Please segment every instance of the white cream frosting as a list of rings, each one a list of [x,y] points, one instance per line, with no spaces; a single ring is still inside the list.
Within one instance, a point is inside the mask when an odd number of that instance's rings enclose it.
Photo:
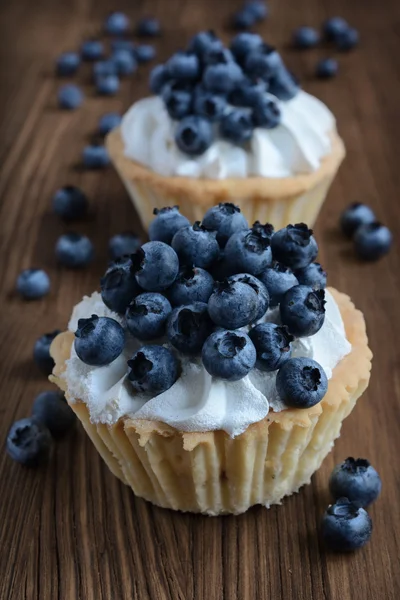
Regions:
[[[124,351],[114,362],[104,367],[92,367],[85,364],[78,358],[73,347],[64,373],[71,401],[79,399],[87,404],[92,422],[112,424],[123,416],[162,421],[182,431],[202,431],[225,430],[232,438],[244,432],[249,425],[263,419],[268,413],[270,406],[275,412],[285,408],[275,389],[276,373],[266,373],[254,368],[250,374],[239,381],[233,383],[211,377],[204,368],[199,358],[191,359],[180,355],[182,375],[169,390],[155,397],[134,391],[127,377],[127,361],[142,344],[128,334]],[[339,309],[331,294],[326,291],[326,313],[324,325],[316,335],[292,342],[292,356],[303,356],[312,358],[322,365],[329,380],[336,365],[352,348],[347,340]],[[95,292],[91,297],[85,297],[74,309],[69,325],[71,332],[76,330],[78,319],[94,315],[111,317],[124,324],[123,319],[105,306],[99,293]],[[278,322],[278,310],[269,310],[264,320]]]
[[[280,178],[302,173],[309,173],[318,169],[322,160],[331,150],[330,134],[335,128],[335,119],[327,107],[315,97],[301,90],[292,100],[285,102],[271,96],[278,104],[282,114],[282,121],[275,129],[256,128],[249,144],[245,147],[240,147],[220,139],[216,140],[205,153],[198,157],[191,157],[179,151],[174,139],[176,124],[169,116],[161,98],[157,96],[143,99],[134,104],[123,117],[121,127],[125,155],[164,176],[176,176],[213,179],[242,178],[253,176]]]

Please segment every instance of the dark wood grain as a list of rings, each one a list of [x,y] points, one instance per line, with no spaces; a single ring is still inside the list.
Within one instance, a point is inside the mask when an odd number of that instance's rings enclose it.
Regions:
[[[271,0],[271,18],[258,29],[281,48],[286,47],[292,30],[301,23],[318,26],[324,18],[337,12],[361,30],[362,45],[356,52],[340,57],[340,75],[335,81],[321,83],[311,78],[315,61],[329,52],[325,49],[300,54],[284,49],[288,64],[302,76],[306,90],[316,94],[334,110],[349,153],[318,222],[317,232],[321,245],[321,261],[328,270],[331,284],[350,294],[366,315],[371,345],[375,355],[370,387],[342,429],[342,436],[309,487],[270,510],[255,508],[240,517],[209,518],[160,510],[137,498],[109,473],[81,429],[58,444],[50,465],[38,471],[25,470],[0,453],[0,599],[5,600],[118,600],[123,599],[154,600],[281,599],[322,600],[354,598],[392,600],[400,597],[399,425],[400,381],[399,359],[400,219],[399,111],[400,101],[400,3],[396,0]],[[137,217],[113,169],[100,173],[86,172],[77,167],[82,148],[104,110],[123,110],[146,92],[147,67],[123,84],[119,97],[108,100],[96,98],[88,84],[89,70],[85,68],[79,78],[88,97],[82,109],[71,113],[57,111],[55,99],[59,83],[53,76],[53,59],[62,51],[77,47],[84,38],[97,34],[103,17],[116,3],[105,0],[2,0],[0,18],[1,71],[0,76],[0,235],[1,277],[0,439],[3,444],[11,422],[28,414],[35,394],[49,387],[31,360],[33,341],[45,331],[65,327],[72,305],[95,288],[106,263],[108,237],[127,228],[139,230]],[[324,550],[317,535],[319,518],[328,502],[327,481],[332,466],[349,455],[367,456],[383,476],[383,493],[378,503],[370,509],[375,527],[371,544],[352,556],[333,556]],[[118,6],[132,15],[157,14],[163,23],[164,36],[155,43],[161,57],[182,45],[197,29],[210,26],[228,35],[223,26],[236,2],[205,0],[119,1]],[[53,249],[57,236],[68,229],[50,211],[50,198],[56,187],[67,183],[80,185],[91,199],[90,217],[75,228],[93,237],[97,253],[94,267],[80,272],[68,272],[56,267]],[[391,254],[380,263],[362,266],[354,259],[349,245],[338,236],[336,225],[341,208],[353,200],[370,202],[380,219],[391,226],[396,240]],[[19,270],[34,265],[44,266],[52,276],[52,293],[44,300],[26,305],[12,291]]]

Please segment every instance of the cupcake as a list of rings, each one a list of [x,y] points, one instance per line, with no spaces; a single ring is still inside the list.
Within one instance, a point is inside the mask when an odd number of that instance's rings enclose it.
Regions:
[[[304,224],[290,225],[274,233],[271,225],[236,230],[225,240],[228,218],[220,218],[218,229],[211,231],[199,225],[183,225],[171,237],[170,211],[160,213],[151,229],[170,243],[156,239],[143,245],[135,254],[112,262],[101,282],[101,291],[85,297],[74,309],[67,330],[55,338],[50,351],[56,363],[51,378],[62,390],[109,469],[139,496],[161,507],[213,515],[244,512],[255,503],[270,507],[308,483],[340,434],[341,425],[368,384],[371,364],[364,319],[346,295],[326,286],[326,274],[315,260],[318,248],[312,232]],[[229,276],[219,282],[211,276],[220,255],[220,242],[224,247],[223,261]]]
[[[209,208],[221,202],[229,202],[239,205],[248,221],[268,221],[281,228],[289,222],[305,222],[313,226],[332,181],[345,154],[343,142],[337,133],[334,116],[322,102],[300,89],[299,84],[286,68],[278,52],[263,42],[258,34],[240,33],[227,49],[212,32],[201,32],[191,40],[186,51],[174,54],[165,64],[156,66],[150,75],[150,89],[154,95],[136,102],[124,116],[120,127],[111,132],[107,139],[109,154],[131,198],[145,228],[149,226],[154,210],[164,206],[178,204],[183,214],[192,221],[200,220]]]

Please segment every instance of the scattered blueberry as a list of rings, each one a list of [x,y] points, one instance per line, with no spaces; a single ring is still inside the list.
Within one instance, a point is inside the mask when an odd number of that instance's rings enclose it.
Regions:
[[[339,35],[348,29],[348,24],[343,18],[339,17],[334,17],[327,20],[323,25],[323,31],[325,36],[328,41],[335,41]]]
[[[238,108],[238,109],[233,110],[223,116],[220,122],[219,132],[222,138],[227,140],[236,144],[242,144],[250,140],[253,134],[254,129],[254,125],[251,114],[246,110]]]
[[[120,125],[122,118],[118,113],[106,113],[100,118],[98,127],[100,135],[106,135],[112,130]]]
[[[205,341],[211,333],[213,329],[213,324],[209,316],[207,304],[202,302],[195,302],[195,303],[175,308],[170,315],[168,320],[167,331],[168,341],[178,350],[184,354],[193,355],[200,352]]]
[[[141,244],[140,238],[135,234],[131,232],[125,232],[123,233],[114,235],[109,241],[108,247],[110,256],[112,260],[118,259],[125,255],[129,255],[134,253],[137,251]]]
[[[241,212],[240,208],[232,203],[227,202],[225,203],[221,203],[208,209],[203,219],[203,224],[207,229],[217,231],[217,240],[220,246],[224,247],[229,239],[234,233],[245,230],[248,230],[248,224],[246,219]]]
[[[334,499],[345,497],[357,506],[365,508],[377,499],[381,491],[382,485],[379,475],[369,462],[365,459],[349,457],[342,463],[335,467],[330,477],[329,484],[330,491]]]
[[[339,498],[335,504],[329,506],[324,515],[322,521],[322,536],[328,548],[335,551],[353,551],[365,545],[370,539],[372,532],[372,520],[363,508],[359,508],[346,498]]]
[[[272,267],[268,267],[259,274],[260,279],[266,287],[268,291],[270,299],[270,306],[273,307],[277,306],[281,301],[285,293],[291,288],[299,283],[294,273],[289,269],[279,263],[275,263]]]
[[[200,65],[198,56],[195,54],[187,52],[177,52],[171,56],[165,65],[168,73],[169,77],[175,80],[192,81],[197,80],[200,74]]]
[[[130,51],[126,50],[118,50],[113,53],[111,61],[114,63],[117,69],[117,73],[121,76],[125,76],[130,75],[137,70],[137,61],[134,55]]]
[[[295,274],[297,278],[299,284],[308,286],[314,289],[325,289],[327,284],[327,274],[319,263],[315,262],[302,269],[296,270]]]
[[[120,12],[112,12],[107,18],[104,25],[105,30],[108,34],[117,36],[125,34],[129,29],[130,24],[129,19],[124,13]]]
[[[216,283],[214,291],[210,297],[208,303],[208,309],[210,317],[215,324],[226,329],[237,329],[245,326],[255,321],[259,308],[258,296],[255,290],[250,286],[245,283],[231,279]]]
[[[149,237],[151,241],[161,241],[167,244],[171,243],[173,237],[177,231],[183,227],[190,226],[190,221],[179,212],[179,206],[173,206],[171,207],[164,207],[160,209],[154,209],[153,214],[156,215],[149,227]]]
[[[290,358],[279,369],[276,380],[276,389],[281,399],[288,407],[302,409],[311,407],[320,402],[327,392],[328,384],[326,375],[322,367],[315,361],[309,358]]]
[[[101,76],[96,78],[96,90],[99,95],[112,96],[116,94],[119,90],[120,86],[120,82],[118,76],[114,75],[107,75]]]
[[[83,151],[82,155],[82,159],[83,163],[86,168],[95,169],[103,168],[109,165],[110,161],[109,155],[107,150],[105,146],[101,144],[92,144],[86,146]]]
[[[66,401],[63,393],[59,391],[46,391],[39,394],[34,401],[32,411],[32,417],[46,426],[47,428],[54,437],[60,437],[66,433],[74,424],[76,420],[75,414]]]
[[[149,341],[160,337],[164,334],[167,320],[172,310],[170,303],[162,294],[156,293],[144,293],[137,296],[128,307],[126,313],[126,320],[127,326],[132,335],[138,339],[144,341]]]
[[[267,288],[259,279],[254,276],[250,274],[244,273],[240,273],[228,277],[228,282],[238,282],[243,283],[250,286],[256,293],[258,298],[258,309],[253,322],[257,321],[263,317],[267,311],[269,306],[269,300],[270,300]]]
[[[246,56],[251,52],[258,49],[262,47],[263,42],[262,38],[257,34],[244,32],[236,35],[232,41],[230,47],[232,53],[239,64],[243,64]]]
[[[315,29],[311,27],[307,26],[303,26],[297,29],[296,29],[293,35],[293,44],[296,48],[303,49],[307,49],[315,47],[319,43],[320,39],[319,32]]]
[[[45,271],[41,269],[35,269],[33,268],[24,270],[20,273],[17,279],[16,286],[17,292],[25,299],[32,300],[41,298],[49,293],[50,289],[50,281],[49,277]]]
[[[256,361],[256,351],[254,346],[248,335],[241,331],[234,331],[220,330],[211,334],[204,343],[202,351],[202,359],[204,367],[211,376],[233,381],[239,380],[246,376],[254,366]]]
[[[239,65],[235,62],[231,61],[232,62],[211,64],[206,67],[203,74],[203,84],[206,89],[217,94],[227,94],[232,91],[237,84],[243,79],[243,72]]]
[[[229,239],[225,247],[225,258],[229,266],[230,265],[233,272],[246,273],[257,275],[272,264],[272,255],[270,245],[273,229],[272,225],[267,224],[263,227],[256,223],[253,228],[246,231],[240,231],[232,235]]]
[[[87,214],[88,208],[88,200],[86,196],[78,187],[72,186],[65,186],[57,190],[53,197],[52,202],[54,213],[63,219],[68,220],[78,220]]]
[[[149,82],[149,86],[151,91],[155,94],[160,94],[162,90],[165,85],[169,80],[169,76],[167,70],[165,66],[161,64],[154,66],[150,73]]]
[[[182,119],[178,125],[175,134],[175,140],[178,147],[181,151],[189,155],[195,156],[203,154],[210,146],[213,141],[213,132],[211,122],[203,117],[195,115],[191,115]]]
[[[206,269],[218,258],[220,250],[216,237],[216,232],[210,231],[197,221],[193,225],[179,229],[172,239],[172,247],[176,252],[182,265],[197,266]]]
[[[245,63],[245,71],[248,76],[253,79],[257,79],[260,78],[267,81],[276,74],[279,69],[283,68],[282,60],[279,54],[275,48],[264,43],[261,47],[253,51],[248,54]]]
[[[268,9],[266,3],[262,0],[249,0],[243,5],[254,17],[256,21],[261,21],[268,16]]]
[[[187,266],[182,266],[178,275],[168,292],[168,298],[173,306],[178,306],[191,304],[196,302],[207,303],[213,291],[214,285],[214,279],[207,271],[199,267]]]
[[[211,31],[202,31],[195,35],[190,41],[188,47],[188,51],[194,53],[199,56],[200,59],[203,59],[205,55],[211,51],[223,50],[223,45],[222,41],[218,38],[214,32],[210,30]]]
[[[150,45],[146,44],[144,44],[136,46],[135,51],[135,55],[138,63],[146,63],[151,61],[155,58],[156,54],[156,51],[154,47]]]
[[[130,52],[132,55],[136,56],[136,50],[137,48],[133,41],[124,39],[115,39],[111,41],[111,51],[114,52],[121,50],[125,50]]]
[[[125,332],[121,325],[114,319],[107,317],[99,317],[93,314],[90,318],[78,319],[78,327],[75,333],[75,340],[74,345],[76,353],[80,360],[86,364],[93,366],[104,366],[109,364],[115,360],[123,351],[125,342]]]
[[[275,371],[281,368],[291,357],[291,343],[294,339],[285,326],[281,326],[268,322],[266,323],[261,323],[257,325],[249,331],[249,336],[253,343],[256,349],[257,355],[256,367],[261,370],[267,372]]]
[[[104,46],[102,42],[97,40],[88,40],[83,43],[81,47],[81,55],[83,60],[92,61],[98,60],[102,58],[104,54]]]
[[[287,70],[283,65],[274,75],[270,78],[268,88],[269,93],[283,101],[288,101],[294,98],[298,93],[300,89],[299,83],[292,73]]]
[[[271,239],[271,246],[273,258],[284,265],[294,270],[304,268],[314,261],[318,252],[318,247],[313,235],[313,231],[306,226],[303,222],[299,224],[290,225],[276,232]]]
[[[93,66],[93,77],[95,82],[100,78],[117,75],[118,72],[117,65],[113,60],[109,59],[95,62]]]
[[[338,49],[342,51],[350,51],[358,45],[359,41],[359,33],[355,28],[348,27],[347,29],[337,35],[335,41]]]
[[[45,375],[50,375],[54,367],[54,361],[50,354],[50,348],[51,344],[54,339],[60,332],[58,329],[54,331],[43,335],[36,340],[33,351],[33,357],[35,362],[41,370]]]
[[[255,126],[270,129],[277,127],[281,121],[281,112],[276,102],[264,95],[255,102],[252,115],[253,117],[253,122]]]
[[[58,89],[58,103],[61,108],[69,110],[73,110],[79,107],[83,103],[84,97],[83,93],[79,87],[73,84],[67,84]]]
[[[305,337],[312,336],[320,330],[325,320],[325,294],[324,290],[314,290],[310,287],[303,285],[297,285],[289,289],[282,298],[280,304],[280,314],[282,323],[287,326],[291,334],[297,337]]]
[[[60,236],[56,244],[55,251],[58,262],[62,265],[71,268],[78,268],[85,267],[93,260],[94,254],[93,244],[88,237],[74,232],[71,232]]]
[[[392,244],[392,235],[390,231],[387,227],[376,221],[358,227],[354,235],[354,246],[357,254],[361,259],[372,261],[377,260],[389,252]]]
[[[6,450],[10,457],[17,462],[29,467],[36,467],[48,461],[52,445],[52,438],[50,433],[45,425],[33,418],[24,418],[14,423],[9,430],[6,443]]]
[[[134,271],[137,282],[144,290],[149,291],[156,292],[164,290],[171,286],[177,277],[179,269],[179,262],[178,257],[174,249],[162,242],[158,241],[152,241],[146,243],[131,257]]]
[[[323,79],[327,79],[336,76],[338,69],[338,63],[335,59],[331,58],[321,59],[317,64],[316,69],[316,77]]]
[[[251,11],[248,10],[244,7],[238,11],[233,15],[233,19],[232,24],[235,29],[239,30],[243,30],[251,28],[256,22],[256,18],[254,16]]]
[[[213,122],[221,119],[227,108],[227,102],[224,96],[215,94],[207,91],[201,86],[199,86],[194,95],[193,108],[195,114],[208,119]]]
[[[155,18],[142,18],[139,22],[137,26],[137,35],[145,37],[154,37],[159,35],[161,31],[160,22]]]
[[[340,226],[344,234],[349,237],[352,237],[360,225],[370,224],[376,220],[374,213],[370,207],[361,203],[353,203],[342,212],[340,219]]]
[[[120,314],[124,314],[128,306],[134,298],[143,291],[138,284],[135,277],[135,273],[131,256],[123,256],[110,265],[101,281],[101,294],[104,304],[111,310]]]
[[[57,60],[57,74],[61,76],[69,76],[75,74],[78,69],[80,65],[80,57],[77,53],[73,52],[68,52],[61,54]]]
[[[174,120],[180,120],[189,115],[192,111],[193,94],[188,89],[181,89],[175,83],[167,83],[164,87],[162,93],[162,97],[169,116]]]
[[[173,353],[168,349],[162,346],[154,345],[147,345],[139,349],[128,362],[129,370],[128,378],[134,388],[140,392],[145,392],[157,395],[162,393],[171,387],[175,382],[179,375],[179,364]]]

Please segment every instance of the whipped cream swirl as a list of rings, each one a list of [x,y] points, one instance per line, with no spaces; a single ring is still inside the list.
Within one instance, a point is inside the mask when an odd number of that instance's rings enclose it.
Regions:
[[[234,437],[244,432],[250,424],[260,421],[268,414],[270,407],[275,411],[286,409],[275,388],[276,373],[266,373],[254,368],[246,377],[236,382],[229,382],[211,377],[203,366],[200,358],[190,358],[180,355],[182,370],[181,376],[170,389],[155,397],[137,392],[133,389],[127,377],[127,361],[142,344],[127,333],[127,342],[123,353],[108,366],[94,367],[87,365],[78,358],[73,347],[63,376],[66,380],[71,401],[80,400],[86,403],[93,423],[113,424],[122,416],[161,421],[179,430],[188,432],[222,430]],[[326,315],[323,327],[312,337],[295,340],[292,344],[292,357],[302,356],[312,358],[322,366],[328,378],[332,377],[332,371],[339,361],[350,352],[351,346],[347,339],[339,309],[331,294],[326,290]],[[93,315],[112,317],[123,325],[124,319],[106,308],[99,293],[95,292],[91,297],[85,297],[74,309],[69,325],[71,331],[76,331],[78,319]],[[267,312],[263,320],[277,322],[280,318],[278,308]]]
[[[171,119],[160,97],[151,97],[143,99],[134,104],[123,117],[121,127],[125,155],[163,176],[176,176],[219,180],[227,178],[243,178],[254,176],[281,178],[315,171],[319,168],[321,161],[331,150],[330,134],[335,130],[335,120],[331,112],[321,101],[301,90],[292,100],[284,102],[269,94],[265,94],[277,103],[281,111],[282,119],[280,125],[273,129],[255,128],[251,141],[245,147],[240,147],[218,138],[203,155],[196,157],[187,156],[177,148],[174,138],[174,134],[177,123]]]

